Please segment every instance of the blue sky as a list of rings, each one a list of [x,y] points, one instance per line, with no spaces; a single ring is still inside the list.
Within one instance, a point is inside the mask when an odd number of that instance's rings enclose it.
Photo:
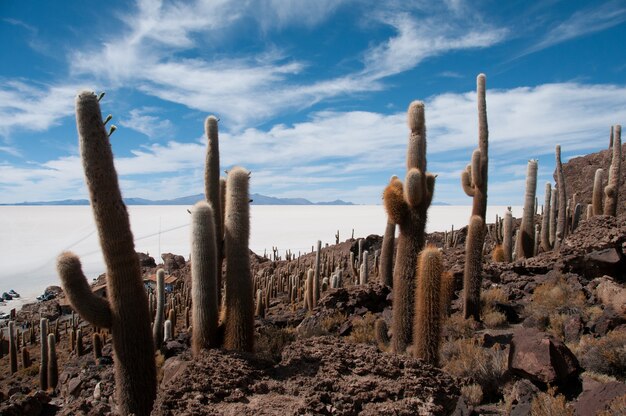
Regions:
[[[438,174],[434,201],[465,205],[472,202],[462,191],[459,176],[478,143],[474,77],[482,71],[487,75],[487,103],[490,132],[489,203],[522,205],[527,159],[539,159],[538,196],[554,170],[554,145],[561,143],[565,159],[606,148],[611,125],[626,122],[626,3],[621,0],[597,1],[422,1],[322,0],[106,1],[37,1],[0,0],[0,203],[86,197],[73,112],[75,92],[82,89],[107,92],[101,108],[118,127],[111,139],[124,196],[163,199],[200,193],[203,189],[204,150],[203,119],[210,113],[220,117],[222,169],[241,164],[252,171],[252,191],[279,197],[303,197],[316,201],[342,199],[360,203],[380,203],[381,192],[392,174],[404,177],[407,134],[405,110],[413,99],[425,100],[428,143],[428,170]]]

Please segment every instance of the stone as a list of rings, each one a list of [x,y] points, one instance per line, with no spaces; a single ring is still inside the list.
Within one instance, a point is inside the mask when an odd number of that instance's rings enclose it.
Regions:
[[[80,395],[81,389],[82,380],[78,377],[75,377],[70,380],[68,384],[68,393],[75,397],[77,397]]]
[[[612,400],[626,394],[626,384],[616,381],[612,381],[605,383],[599,382],[591,379],[587,376],[583,376],[583,391],[579,396],[577,400],[573,405],[575,414],[580,416],[595,415],[599,412],[607,409]]]
[[[568,342],[573,342],[578,341],[582,333],[583,325],[582,319],[578,315],[574,315],[570,316],[565,320],[563,328],[565,341]]]
[[[623,268],[622,254],[614,247],[591,252],[584,256],[584,273],[587,278],[591,279],[599,276],[608,275],[616,277],[619,276]]]
[[[593,333],[600,336],[604,336],[605,335],[619,326],[626,323],[626,319],[619,315],[610,307],[606,307],[603,311],[601,315],[593,320],[587,323],[589,330]]]
[[[525,416],[531,414],[531,406],[533,398],[537,395],[540,390],[531,381],[523,379],[516,382],[511,390],[510,397],[512,404],[510,416]]]
[[[94,388],[93,397],[96,400],[100,400],[101,396],[101,382],[98,382]]]
[[[509,364],[509,370],[529,380],[547,384],[566,382],[577,375],[580,369],[578,361],[572,352],[560,341],[534,328],[519,328],[514,332],[511,344]]]
[[[173,380],[179,375],[182,374],[189,364],[189,361],[184,361],[176,357],[173,357],[166,360],[163,365],[162,369],[163,373],[163,377],[161,382],[161,386],[164,387]]]

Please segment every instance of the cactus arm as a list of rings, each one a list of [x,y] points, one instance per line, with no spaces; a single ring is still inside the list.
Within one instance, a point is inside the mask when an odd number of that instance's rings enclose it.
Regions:
[[[426,140],[424,103],[420,101],[415,101],[410,104],[408,111],[408,123],[410,131],[409,140],[407,148],[407,171],[413,168],[417,168],[422,172],[426,172]]]
[[[474,187],[478,187],[482,186],[483,180],[482,182],[481,161],[481,152],[479,149],[475,149],[472,154],[471,163],[471,177],[472,183]]]
[[[408,205],[413,208],[418,206],[422,202],[422,198],[425,192],[424,179],[422,174],[419,170],[415,168],[411,168],[407,173],[405,180],[405,183],[403,188],[404,192],[404,198]]]
[[[474,189],[472,186],[470,176],[471,178],[471,168],[468,166],[469,169],[462,171],[461,176],[461,184],[466,195],[472,197],[474,196]]]
[[[82,270],[80,261],[78,257],[72,253],[68,252],[64,252],[59,257],[57,261],[57,270],[62,282],[62,285],[70,303],[84,319],[93,325],[103,328],[110,329],[112,325],[112,319],[110,306],[108,302],[105,298],[95,295],[92,291]]]
[[[434,193],[434,189],[436,177],[437,175],[432,174],[427,172],[426,177],[426,192],[425,199],[423,203],[425,207],[426,208],[430,207]]]
[[[396,224],[400,224],[407,215],[408,206],[404,199],[402,182],[397,178],[392,180],[385,189],[383,197],[385,208],[390,221]]]

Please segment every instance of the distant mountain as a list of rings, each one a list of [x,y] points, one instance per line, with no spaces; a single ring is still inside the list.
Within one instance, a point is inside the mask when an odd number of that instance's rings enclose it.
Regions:
[[[340,200],[325,202],[321,202],[315,203],[303,198],[279,198],[267,196],[255,193],[251,195],[252,205],[354,205],[353,203]],[[199,201],[204,199],[204,194],[197,194],[189,196],[166,200],[151,200],[140,198],[124,198],[124,202],[128,205],[192,205]],[[30,206],[57,205],[70,206],[89,205],[89,201],[85,199],[77,200],[45,201],[25,202],[10,204],[0,204],[1,205]]]

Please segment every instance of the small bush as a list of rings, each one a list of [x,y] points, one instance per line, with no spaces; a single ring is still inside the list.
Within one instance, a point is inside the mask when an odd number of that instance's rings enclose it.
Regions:
[[[444,371],[461,378],[468,377],[481,386],[484,392],[498,391],[508,376],[508,351],[500,349],[497,345],[491,348],[483,348],[480,342],[475,339],[471,338],[469,339],[460,339],[450,342],[444,343],[441,352],[441,358],[440,362],[445,363],[443,367]]]
[[[363,318],[358,317],[353,320],[353,328],[350,334],[349,340],[355,343],[376,344],[375,325],[376,320],[376,316],[368,312]]]
[[[565,397],[561,395],[554,396],[554,391],[548,389],[548,393],[540,392],[533,400],[531,404],[531,416],[573,416],[574,414],[573,410],[567,406]]]
[[[594,338],[588,335],[582,337],[577,349],[574,351],[582,366],[585,370],[607,375],[612,376],[622,381],[626,381],[626,330],[617,330],[609,333],[604,337],[600,338]]]
[[[489,312],[483,316],[483,322],[486,327],[491,329],[495,328],[499,328],[507,326],[507,319],[505,314],[495,311],[491,311],[493,312]]]
[[[481,404],[483,397],[483,391],[480,385],[476,384],[470,384],[472,385],[463,386],[461,389],[461,395],[469,405],[473,406],[477,406]]]
[[[321,329],[327,334],[332,332],[336,330],[345,322],[347,318],[345,314],[340,312],[336,312],[326,317],[321,320]]]
[[[295,335],[289,329],[279,328],[272,326],[267,326],[260,329],[258,336],[255,342],[255,351],[257,355],[263,358],[269,359],[275,362],[280,361],[282,352],[285,347],[296,339]]]
[[[478,327],[478,323],[472,319],[465,319],[461,313],[457,313],[444,320],[442,333],[446,336],[447,339],[451,341],[459,339],[472,337]]]

